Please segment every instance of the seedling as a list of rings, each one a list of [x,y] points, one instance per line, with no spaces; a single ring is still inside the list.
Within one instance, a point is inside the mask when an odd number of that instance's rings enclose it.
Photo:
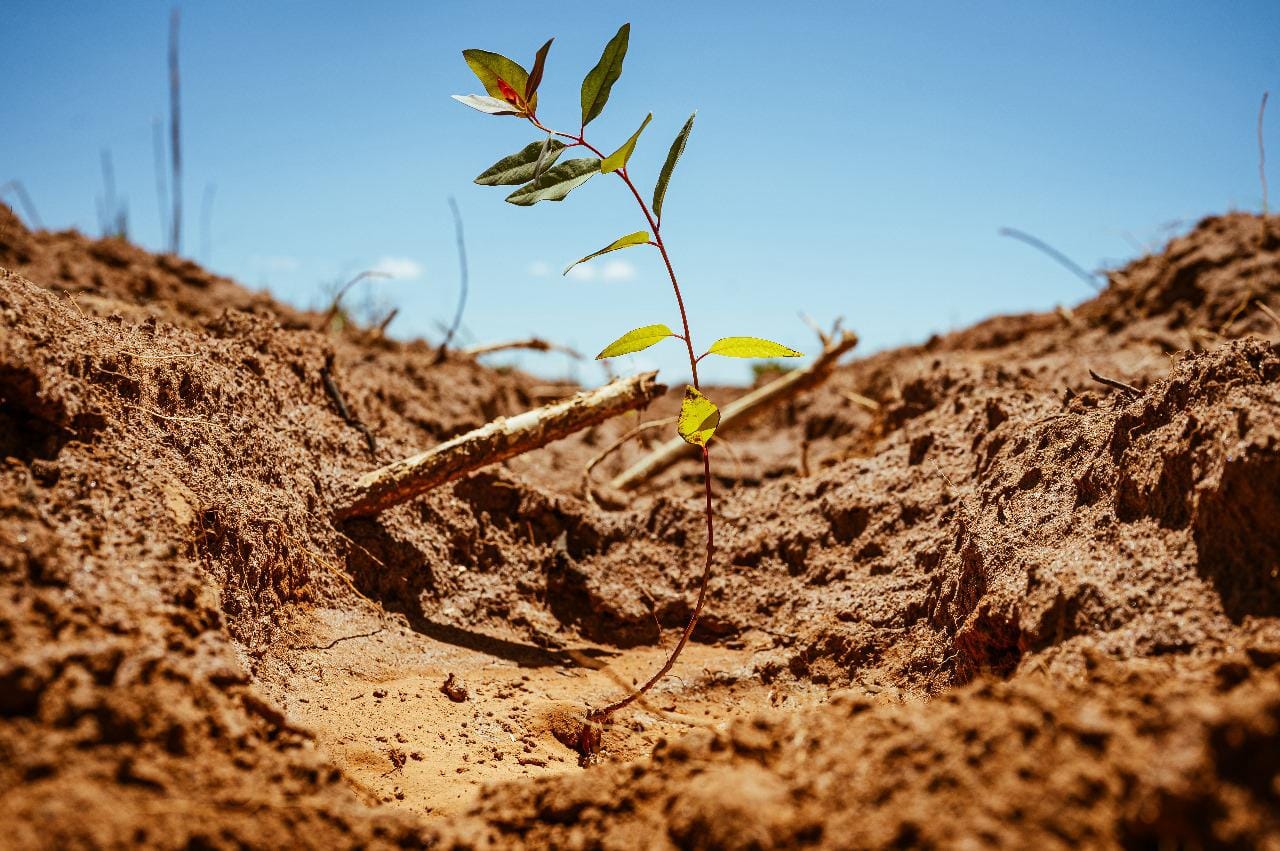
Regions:
[[[689,640],[704,609],[714,557],[714,535],[711,446],[720,418],[720,408],[701,391],[697,364],[709,355],[743,358],[798,357],[802,354],[778,343],[755,337],[727,337],[716,341],[701,355],[696,352],[682,293],[663,235],[663,208],[671,178],[688,140],[696,117],[691,114],[672,143],[653,190],[651,203],[646,203],[628,171],[628,163],[653,114],[646,115],[636,131],[609,156],[586,139],[585,127],[601,114],[622,71],[630,34],[630,24],[624,24],[607,44],[600,59],[581,85],[581,121],[577,135],[550,129],[538,115],[538,94],[552,38],[537,51],[531,70],[500,54],[473,49],[463,51],[464,59],[483,85],[486,93],[453,97],[462,103],[488,115],[513,117],[527,122],[545,136],[491,166],[474,180],[481,185],[518,186],[506,199],[509,203],[527,207],[542,201],[561,201],[597,174],[615,175],[636,201],[649,229],[627,234],[572,263],[564,271],[608,253],[646,245],[659,251],[673,289],[680,321],[681,334],[660,323],[634,328],[605,347],[596,358],[605,359],[641,351],[672,337],[683,342],[688,354],[691,382],[686,386],[676,426],[680,438],[702,450],[706,535],[705,559],[696,603],[681,636],[661,668],[637,690],[590,715],[590,722],[602,722],[640,698],[669,672]],[[592,155],[557,163],[562,155],[577,148]]]

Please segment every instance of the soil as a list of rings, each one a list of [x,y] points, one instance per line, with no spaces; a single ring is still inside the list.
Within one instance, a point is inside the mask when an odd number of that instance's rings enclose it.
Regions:
[[[646,451],[639,439],[596,467],[598,501],[583,498],[583,467],[637,422],[632,414],[489,469],[368,520],[333,523],[334,499],[362,472],[546,401],[547,381],[377,333],[286,306],[181,259],[71,232],[31,232],[0,206],[0,810],[7,847],[550,847],[583,848],[954,847],[1280,847],[1280,328],[1257,304],[1280,311],[1280,221],[1239,214],[1208,218],[1155,254],[1111,272],[1105,290],[1071,310],[993,318],[969,329],[851,361],[822,386],[736,432],[716,451],[717,557],[708,613],[674,671],[642,704],[603,728],[600,753],[580,765],[581,719],[657,668],[689,613],[701,558],[700,464],[680,462],[633,495],[612,494],[605,483]],[[676,389],[642,416],[668,417],[679,404]]]

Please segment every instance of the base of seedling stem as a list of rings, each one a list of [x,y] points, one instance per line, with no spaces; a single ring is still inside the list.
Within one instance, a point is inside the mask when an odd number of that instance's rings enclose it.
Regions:
[[[697,599],[690,618],[673,650],[661,668],[642,686],[621,700],[589,713],[588,724],[600,724],[644,695],[670,671],[690,639],[705,606],[714,554],[714,535],[712,483],[709,448],[704,445],[701,450],[704,470],[705,514],[707,533],[706,556]],[[630,178],[625,166],[615,172],[632,194],[644,215],[653,234],[652,243],[660,252],[675,294],[682,324],[683,335],[675,335],[686,344],[691,370],[692,386],[700,391],[697,367],[699,358],[695,354],[686,310],[678,280],[660,232],[660,221],[656,220]],[[602,161],[606,155],[585,140],[582,129],[577,136],[551,130],[545,126],[531,113],[527,119],[541,131],[570,141],[569,147],[584,146]],[[589,744],[584,740],[584,751],[588,746],[593,750],[599,747],[598,736],[592,736],[593,741]]]

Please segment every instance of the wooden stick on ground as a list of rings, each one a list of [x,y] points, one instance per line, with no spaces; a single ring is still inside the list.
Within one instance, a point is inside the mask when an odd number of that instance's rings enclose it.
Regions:
[[[526,339],[475,345],[461,350],[462,354],[474,357],[509,350],[525,350],[549,352],[559,352],[567,355],[576,360],[584,359],[582,354],[571,348],[564,346],[536,337]]]
[[[717,431],[718,435],[776,404],[820,384],[829,377],[839,358],[858,343],[857,335],[848,331],[842,331],[827,341],[821,354],[808,366],[788,373],[723,407]],[[618,490],[630,490],[670,466],[690,451],[697,450],[678,436],[666,442],[611,481],[610,486]]]
[[[335,514],[337,520],[371,516],[483,467],[495,464],[631,410],[643,408],[667,390],[655,381],[656,371],[616,381],[597,389],[579,393],[571,398],[508,418],[501,418],[419,454],[375,470],[359,478],[338,505]]]

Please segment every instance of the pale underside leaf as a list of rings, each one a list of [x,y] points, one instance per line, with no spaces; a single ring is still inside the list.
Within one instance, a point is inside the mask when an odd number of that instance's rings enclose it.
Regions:
[[[465,105],[487,114],[498,115],[518,115],[519,113],[511,104],[504,100],[497,98],[481,95],[451,95],[452,98]]]

